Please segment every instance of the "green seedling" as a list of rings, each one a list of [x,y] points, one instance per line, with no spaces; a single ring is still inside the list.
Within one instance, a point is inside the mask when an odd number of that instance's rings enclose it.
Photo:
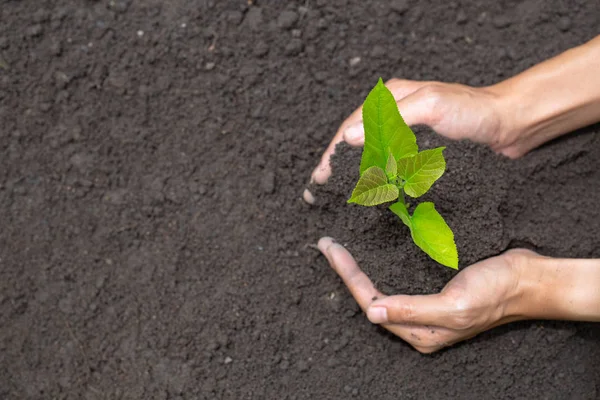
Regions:
[[[360,177],[348,202],[366,206],[372,206],[395,201],[389,208],[410,230],[413,242],[433,259],[441,264],[454,269],[458,269],[458,256],[453,233],[443,218],[436,210],[433,202],[425,202],[417,205],[411,215],[408,210],[410,206],[405,200],[405,194],[413,198],[417,198],[425,194],[444,173],[446,164],[443,154],[445,146],[419,152],[415,135],[402,118],[393,95],[380,80],[368,96],[364,104],[362,113],[365,136],[365,141],[360,166]]]

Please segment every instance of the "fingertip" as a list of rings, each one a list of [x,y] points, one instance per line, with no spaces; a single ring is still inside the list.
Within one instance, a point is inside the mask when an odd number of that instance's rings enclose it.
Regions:
[[[353,146],[359,146],[364,144],[364,127],[362,121],[349,127],[344,131],[344,141]]]
[[[330,237],[322,237],[319,241],[317,245],[318,248],[321,252],[322,253],[327,256],[329,247],[334,243],[336,243],[334,239]]]
[[[307,189],[305,189],[303,193],[303,198],[305,202],[311,205],[314,205],[315,201],[315,198],[313,194]]]
[[[376,324],[380,324],[389,322],[388,321],[387,307],[377,306],[371,305],[367,310],[367,316],[371,323]]]
[[[313,172],[311,178],[312,181],[317,184],[322,185],[326,183],[328,179],[331,174],[331,172],[330,168],[328,164],[322,165],[324,164],[320,164]]]

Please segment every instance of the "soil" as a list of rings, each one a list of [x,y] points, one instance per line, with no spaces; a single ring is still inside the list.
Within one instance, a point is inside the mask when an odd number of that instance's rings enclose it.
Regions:
[[[344,204],[360,152],[346,149],[338,152],[334,179],[317,194],[319,203],[311,208],[300,199],[311,171],[342,119],[362,101],[379,76],[452,81],[478,86],[494,83],[595,36],[600,22],[600,3],[592,1],[468,1],[228,0],[129,1],[3,0],[0,11],[0,399],[312,399],[316,398],[597,399],[600,395],[600,328],[597,324],[535,321],[507,325],[428,357],[367,322],[342,283],[312,246],[320,236],[331,235],[345,243],[380,287],[389,292],[427,293],[440,289],[454,273],[430,261],[409,242],[406,229],[384,208],[365,209]],[[598,257],[600,127],[594,126],[550,144],[513,163],[474,143],[448,143],[425,129],[417,129],[421,148],[447,145],[448,171],[429,194],[456,234],[462,267],[511,247],[527,246],[550,256]]]

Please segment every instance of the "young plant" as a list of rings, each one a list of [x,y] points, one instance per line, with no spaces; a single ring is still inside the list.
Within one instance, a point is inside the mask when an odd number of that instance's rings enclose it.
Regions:
[[[432,202],[427,202],[417,205],[411,216],[408,210],[410,206],[405,200],[404,194],[414,198],[424,195],[444,173],[446,164],[443,154],[444,146],[419,152],[415,136],[400,114],[395,99],[380,78],[377,84],[367,97],[362,110],[365,135],[364,148],[360,165],[360,177],[348,202],[366,206],[373,206],[398,200],[389,207],[410,230],[414,243],[437,262],[453,269],[458,269],[458,256],[453,233],[442,217],[436,210]]]

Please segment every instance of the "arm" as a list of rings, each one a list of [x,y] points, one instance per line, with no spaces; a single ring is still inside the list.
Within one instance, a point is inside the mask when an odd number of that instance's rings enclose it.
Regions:
[[[475,88],[464,85],[438,82],[427,82],[393,79],[386,83],[397,101],[399,110],[408,125],[424,124],[429,126],[438,133],[451,139],[467,139],[488,145],[494,150],[512,158],[520,157],[541,144],[556,137],[600,120],[600,36],[585,44],[567,51],[551,59],[533,67],[514,77],[492,86]],[[311,180],[319,185],[325,183],[331,173],[329,159],[337,143],[344,141],[353,146],[361,146],[364,141],[361,108],[357,108],[343,123],[324,153],[320,163],[313,172]],[[314,200],[311,193],[305,192],[305,199],[311,204]]]
[[[319,248],[346,285],[371,322],[382,326],[406,341],[422,353],[431,353],[500,325],[519,320],[534,319],[556,319],[590,321],[600,321],[600,260],[556,259],[541,256],[528,250],[510,250],[499,256],[482,261],[464,269],[451,280],[440,293],[429,295],[400,295],[386,296],[377,290],[346,249],[329,238],[322,238],[319,242]]]
[[[535,66],[514,77],[488,88],[495,93],[501,105],[506,120],[511,121],[511,126],[506,129],[499,140],[509,147],[516,143],[509,156],[518,157],[538,146],[561,135],[591,124],[600,121],[600,36],[585,44],[569,50],[553,58]]]
[[[525,262],[522,272],[526,278],[521,283],[521,291],[523,295],[521,312],[528,318],[591,321],[600,322],[600,259],[557,259],[542,257]]]

